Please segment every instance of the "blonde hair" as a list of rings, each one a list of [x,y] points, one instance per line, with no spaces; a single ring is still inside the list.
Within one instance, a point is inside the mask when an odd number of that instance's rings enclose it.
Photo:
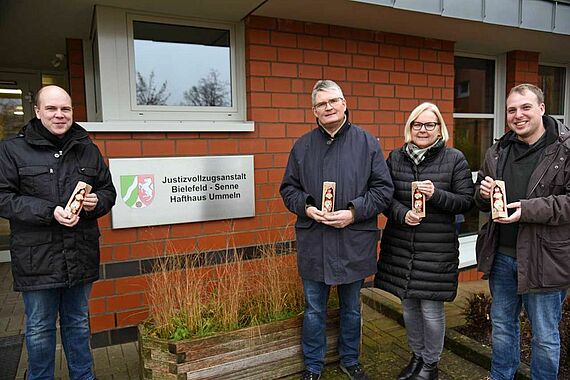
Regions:
[[[419,105],[411,112],[409,117],[405,125],[404,134],[405,139],[405,143],[411,142],[411,125],[419,116],[419,115],[425,111],[432,111],[437,117],[440,128],[440,135],[443,141],[447,142],[449,138],[449,134],[444,120],[441,113],[436,105],[428,102],[426,102]]]

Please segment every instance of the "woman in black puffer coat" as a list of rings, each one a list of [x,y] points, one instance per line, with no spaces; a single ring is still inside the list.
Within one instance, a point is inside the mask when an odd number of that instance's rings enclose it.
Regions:
[[[437,366],[443,347],[445,327],[444,301],[451,301],[455,298],[457,289],[459,247],[458,236],[455,224],[455,216],[466,212],[471,208],[474,188],[470,169],[463,153],[446,145],[449,135],[439,109],[432,103],[423,103],[413,110],[405,125],[405,146],[391,152],[387,161],[395,188],[393,200],[386,214],[388,221],[382,237],[378,272],[375,279],[375,286],[398,296],[402,302],[409,345],[413,352],[411,362],[400,374],[398,379],[431,380],[439,378]],[[415,206],[424,206],[425,218],[418,215],[412,204],[411,182],[417,182],[418,190],[424,195]]]

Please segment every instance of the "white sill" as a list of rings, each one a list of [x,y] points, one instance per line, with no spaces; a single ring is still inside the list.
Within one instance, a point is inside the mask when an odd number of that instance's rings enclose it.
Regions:
[[[78,124],[85,128],[89,132],[253,132],[255,123],[252,121],[109,121],[105,122],[78,122]]]

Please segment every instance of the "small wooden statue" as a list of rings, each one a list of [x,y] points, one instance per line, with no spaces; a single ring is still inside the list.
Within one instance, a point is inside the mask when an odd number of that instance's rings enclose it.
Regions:
[[[334,212],[334,206],[336,190],[336,182],[323,182],[322,205],[322,212]]]
[[[86,195],[92,190],[92,186],[84,182],[79,181],[76,186],[65,208],[65,210],[73,214],[78,215],[83,207],[83,202]]]
[[[505,182],[501,180],[495,180],[492,189],[491,193],[492,219],[495,219],[504,217],[508,217],[506,195]]]
[[[419,182],[412,182],[411,184],[412,204],[412,208],[417,215],[421,217],[426,217],[426,210],[425,201],[426,203],[425,195],[419,190],[418,185]]]

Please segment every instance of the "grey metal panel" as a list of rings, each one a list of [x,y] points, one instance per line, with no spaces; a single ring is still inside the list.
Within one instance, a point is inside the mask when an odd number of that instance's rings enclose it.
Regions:
[[[484,21],[486,22],[498,24],[502,25],[517,26],[519,25],[520,18],[519,16],[520,0],[486,0],[485,5],[485,14]]]
[[[563,4],[559,2],[557,5],[555,21],[555,26],[554,31],[558,33],[566,34],[570,34],[570,5]]]
[[[546,31],[552,31],[554,8],[555,4],[556,3],[542,0],[523,0],[522,5],[522,18],[521,27],[531,29]]]
[[[422,1],[414,0],[396,0],[394,6],[396,8],[416,11],[428,13],[441,14],[442,9],[441,8],[441,0],[420,0]]]
[[[356,0],[359,2],[372,4],[376,5],[393,6],[395,1],[396,0]]]
[[[444,0],[443,9],[442,15],[450,17],[480,21],[482,20],[483,10],[483,0]]]

